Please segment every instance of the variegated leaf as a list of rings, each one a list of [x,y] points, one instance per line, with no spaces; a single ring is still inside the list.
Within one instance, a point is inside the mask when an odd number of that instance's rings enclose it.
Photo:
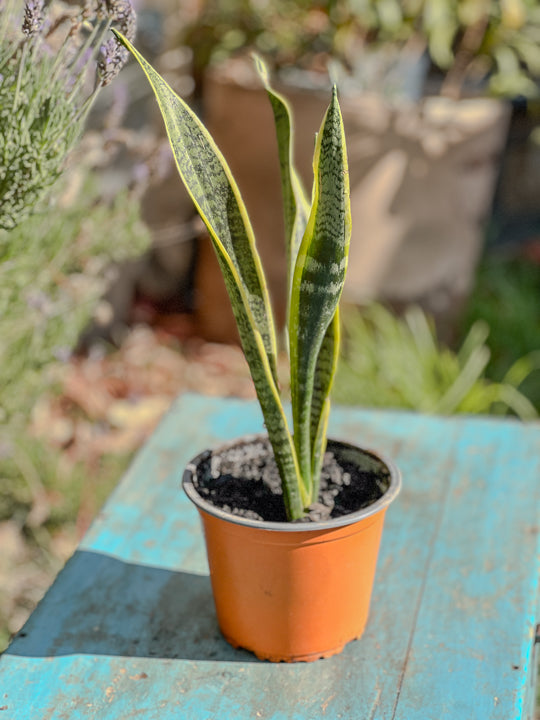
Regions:
[[[286,235],[289,285],[301,240],[308,220],[309,204],[293,162],[293,133],[290,108],[286,100],[271,87],[267,69],[264,63],[259,57],[255,56],[256,67],[268,93],[274,115],[280,164]],[[329,396],[336,369],[339,346],[339,319],[337,309],[334,318],[329,325],[320,350],[315,371],[311,412],[310,442],[311,446],[311,502],[316,501],[318,495],[319,481],[322,462],[326,446],[326,431],[330,406]]]
[[[350,209],[348,171],[343,124],[335,87],[332,99],[317,138],[314,160],[314,185],[313,202],[309,220],[298,254],[293,280],[289,317],[289,337],[291,361],[291,383],[294,436],[304,485],[311,494],[313,484],[311,476],[312,460],[311,438],[313,390],[318,357],[327,329],[334,317],[343,288],[348,258],[350,235]]]
[[[311,501],[316,502],[318,495],[321,469],[326,448],[326,438],[328,419],[330,408],[330,394],[337,367],[340,343],[340,321],[338,308],[327,330],[320,349],[314,376],[313,391],[311,406],[311,426],[310,431],[312,484],[311,489]]]
[[[310,204],[294,165],[293,152],[293,141],[294,135],[290,108],[285,98],[278,93],[271,87],[267,67],[260,57],[254,56],[256,68],[268,94],[273,112],[275,124],[279,158],[285,227],[288,286],[290,290],[293,272],[299,247],[306,227],[309,214]]]
[[[134,47],[118,31],[112,30],[118,38],[135,57],[144,71],[155,93],[164,121],[179,173],[201,217],[208,229],[217,252],[226,254],[233,264],[245,290],[246,298],[256,326],[262,337],[274,378],[277,383],[276,360],[276,339],[270,302],[259,256],[256,250],[253,232],[242,198],[228,165],[207,130],[189,106],[182,100]]]
[[[164,119],[169,139],[180,175],[210,233],[236,318],[244,352],[249,365],[282,480],[286,508],[291,519],[302,517],[308,498],[299,482],[299,469],[294,446],[280,399],[276,377],[275,354],[276,341],[266,287],[247,214],[236,185],[227,164],[204,126],[182,99],[178,97],[154,69],[126,39],[115,31],[116,36],[132,53],[140,64],[153,88]]]

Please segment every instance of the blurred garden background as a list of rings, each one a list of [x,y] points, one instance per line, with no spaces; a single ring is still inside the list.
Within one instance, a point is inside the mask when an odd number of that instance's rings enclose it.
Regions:
[[[536,0],[331,0],[288,2],[284,0],[69,0],[0,0],[0,652],[17,631],[72,552],[134,455],[177,395],[185,391],[252,398],[254,393],[208,241],[177,176],[158,112],[140,71],[111,40],[111,24],[133,38],[140,49],[205,120],[235,172],[252,218],[279,318],[284,319],[280,292],[285,282],[278,171],[270,108],[253,74],[250,55],[254,50],[268,59],[283,94],[290,99],[297,118],[296,150],[300,172],[308,185],[314,135],[333,77],[340,89],[348,140],[353,212],[353,245],[345,300],[343,353],[334,392],[335,402],[444,414],[473,413],[514,416],[517,422],[538,422],[540,403],[540,10]]]

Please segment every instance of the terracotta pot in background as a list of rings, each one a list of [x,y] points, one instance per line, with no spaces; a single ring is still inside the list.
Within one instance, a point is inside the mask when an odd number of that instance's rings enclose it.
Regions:
[[[199,511],[203,525],[217,616],[221,631],[230,644],[250,650],[259,658],[274,661],[311,661],[339,653],[347,642],[360,637],[366,625],[380,541],[386,509],[399,492],[400,476],[396,466],[374,454],[345,443],[329,442],[329,449],[344,453],[350,463],[353,456],[359,468],[379,473],[376,483],[380,491],[379,499],[359,511],[324,522],[306,523],[266,522],[234,516],[215,507],[200,496],[194,485],[193,478],[203,461],[208,458],[208,452],[199,455],[188,465],[183,478],[184,489]],[[239,440],[223,448],[237,447]]]

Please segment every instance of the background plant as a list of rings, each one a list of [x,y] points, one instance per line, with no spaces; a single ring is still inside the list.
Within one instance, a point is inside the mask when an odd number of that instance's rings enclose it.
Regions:
[[[329,56],[353,73],[353,80],[361,87],[372,60],[366,52],[383,48],[378,61],[383,69],[403,62],[403,49],[419,59],[424,54],[442,76],[441,94],[456,97],[460,95],[466,82],[483,92],[486,80],[490,92],[497,95],[538,95],[536,80],[540,75],[540,8],[535,0],[389,0],[326,0],[292,3],[280,0],[261,2],[253,0],[206,0],[198,19],[186,30],[183,41],[193,48],[195,75],[198,80],[207,64],[220,62],[234,52],[252,47],[273,61],[276,66],[295,65],[317,70],[324,69]],[[370,89],[380,89],[380,82]]]
[[[3,0],[0,16],[0,258],[7,236],[1,230],[10,230],[39,206],[62,172],[67,156],[79,137],[88,113],[100,89],[111,81],[127,58],[126,52],[113,39],[104,43],[105,35],[112,22],[117,23],[130,38],[135,36],[135,15],[129,0],[91,0],[81,5],[45,4],[44,0],[29,0],[22,10],[18,0]]]
[[[142,249],[149,240],[138,219],[138,200],[125,192],[113,200],[103,198],[87,163],[78,158],[78,169],[71,168],[66,186],[60,179],[75,148],[90,109],[101,88],[112,80],[127,58],[127,52],[112,39],[105,42],[104,34],[113,20],[131,37],[135,31],[135,17],[129,0],[92,0],[82,3],[0,0],[0,389],[0,543],[2,547],[0,602],[0,650],[19,621],[31,609],[77,540],[73,526],[83,488],[89,485],[85,468],[67,466],[58,450],[32,436],[27,427],[37,398],[51,383],[50,369],[67,361],[78,333],[92,313],[104,286],[103,271],[109,262]],[[119,471],[107,472],[109,464],[105,458],[100,464],[104,472],[92,481],[93,497],[104,499]]]
[[[70,200],[68,206],[57,205],[54,212],[38,214],[24,221],[10,233],[10,243],[5,245],[3,260],[0,264],[0,384],[2,391],[0,398],[0,419],[12,422],[17,416],[26,419],[36,397],[47,383],[46,369],[52,363],[68,359],[81,329],[90,318],[105,287],[107,266],[113,261],[119,261],[147,248],[149,241],[148,231],[140,220],[137,198],[126,191],[111,199],[103,199],[100,193],[97,176],[90,173],[85,176],[75,200]],[[111,246],[110,237],[115,237],[115,244]],[[71,174],[70,183],[78,182]]]
[[[514,414],[524,420],[537,418],[537,411],[533,403],[519,389],[524,380],[540,365],[540,355],[531,351],[513,360],[499,380],[489,379],[485,373],[492,355],[488,345],[489,326],[476,318],[456,352],[438,342],[433,325],[419,308],[413,306],[407,310],[403,319],[396,317],[382,306],[376,304],[359,311],[349,310],[344,319],[344,352],[337,375],[334,396],[337,402],[376,407],[406,408],[425,413],[446,415],[463,413],[480,414]]]
[[[523,377],[520,388],[540,413],[540,337],[539,308],[540,266],[538,255],[530,254],[499,248],[486,253],[477,273],[475,287],[467,307],[464,320],[465,332],[480,318],[490,327],[489,339],[490,357],[486,369],[486,377],[499,382],[507,375],[513,366]]]
[[[9,244],[4,246],[5,255],[0,267],[0,531],[4,566],[0,562],[0,652],[5,646],[11,632],[33,607],[78,541],[77,519],[80,512],[96,512],[117,481],[128,460],[120,454],[98,458],[91,469],[82,463],[67,462],[59,446],[35,437],[29,429],[36,402],[43,394],[54,392],[71,351],[81,330],[93,313],[105,286],[106,268],[112,263],[148,248],[150,234],[141,221],[137,195],[126,191],[109,200],[102,197],[96,173],[79,170],[76,178],[72,173],[60,180],[54,212],[35,213],[9,232]],[[17,565],[10,565],[12,556],[18,558]]]

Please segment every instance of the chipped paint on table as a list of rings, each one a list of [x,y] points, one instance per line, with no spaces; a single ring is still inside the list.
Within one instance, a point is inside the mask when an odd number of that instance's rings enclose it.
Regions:
[[[0,660],[0,720],[82,719],[237,720],[341,720],[510,720],[534,716],[534,633],[538,617],[539,583],[540,425],[475,418],[434,418],[407,413],[335,408],[330,434],[393,455],[403,473],[403,491],[387,513],[370,618],[363,639],[349,644],[341,655],[311,664],[268,664],[230,646],[221,638],[215,619],[198,515],[179,488],[184,464],[199,451],[215,443],[263,428],[256,403],[185,395],[178,400],[141,452],[54,585]]]

